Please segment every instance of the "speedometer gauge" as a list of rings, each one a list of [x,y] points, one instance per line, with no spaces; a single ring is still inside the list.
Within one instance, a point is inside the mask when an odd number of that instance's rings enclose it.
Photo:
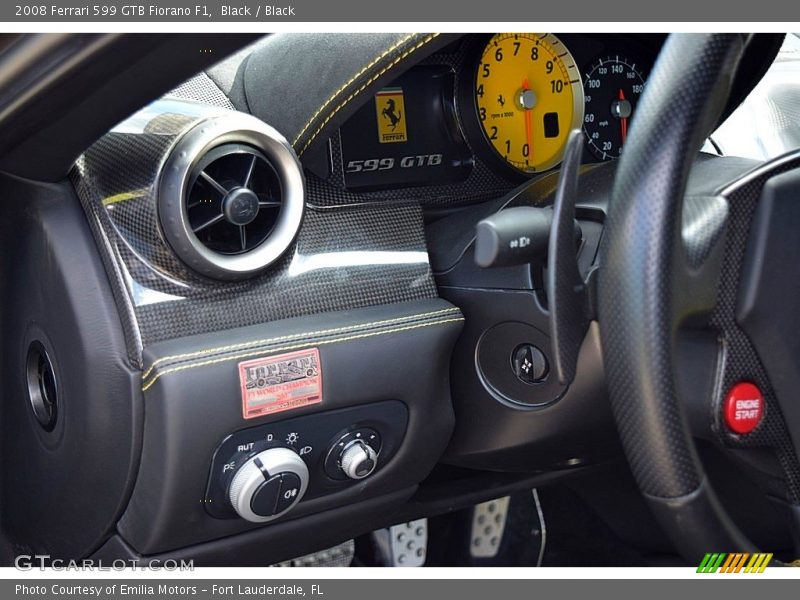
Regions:
[[[545,170],[558,165],[562,158],[569,131],[580,126],[583,114],[583,92],[578,69],[571,54],[559,39],[552,34],[502,33],[493,36],[484,48],[475,78],[475,98],[478,115],[483,131],[495,152],[508,164],[522,172],[530,173]]]
[[[601,59],[591,67],[585,78],[585,105],[584,128],[589,147],[595,156],[602,160],[614,159],[619,157],[627,137],[628,128],[636,106],[644,88],[645,82],[635,63],[620,56],[612,56]]]

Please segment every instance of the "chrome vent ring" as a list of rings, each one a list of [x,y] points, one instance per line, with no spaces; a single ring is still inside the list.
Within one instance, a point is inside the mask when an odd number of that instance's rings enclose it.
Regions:
[[[275,130],[256,118],[242,113],[231,113],[202,121],[187,131],[174,146],[164,165],[159,182],[158,212],[162,229],[167,242],[181,260],[196,272],[215,279],[241,279],[258,273],[280,258],[292,244],[301,224],[304,210],[304,180],[299,161],[286,140]]]

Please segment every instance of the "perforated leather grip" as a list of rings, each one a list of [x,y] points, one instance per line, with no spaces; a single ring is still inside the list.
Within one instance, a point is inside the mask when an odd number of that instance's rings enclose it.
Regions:
[[[672,305],[672,278],[688,172],[702,144],[724,108],[739,60],[748,38],[738,34],[672,34],[662,50],[638,107],[625,150],[619,164],[602,251],[599,287],[599,317],[605,364],[614,413],[628,459],[639,485],[665,529],[685,556],[692,557],[716,544],[716,548],[741,549],[749,545],[731,523],[708,486],[677,397],[673,345],[676,322]]]

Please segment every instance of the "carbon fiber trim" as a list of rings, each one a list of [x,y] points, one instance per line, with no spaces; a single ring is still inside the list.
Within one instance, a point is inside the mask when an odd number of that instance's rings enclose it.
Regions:
[[[184,101],[168,100],[155,103],[126,120],[88,149],[76,164],[70,176],[89,219],[113,287],[125,329],[131,359],[140,367],[142,348],[162,340],[310,314],[437,297],[428,259],[419,204],[354,206],[308,211],[296,241],[283,258],[262,275],[233,284],[199,277],[176,258],[161,234],[156,207],[156,193],[160,169],[177,139],[199,120],[222,113],[222,109]],[[323,205],[318,192],[310,188],[305,199],[308,205]]]
[[[195,76],[175,88],[166,94],[166,97],[196,101],[208,105],[231,110],[235,109],[233,103],[209,76],[204,71]]]
[[[736,310],[743,264],[751,225],[765,183],[774,176],[800,167],[800,153],[795,152],[761,166],[727,187],[720,193],[728,199],[730,209],[724,262],[716,307],[712,322],[721,332],[724,340],[722,376],[715,394],[712,413],[712,429],[723,444],[735,448],[773,448],[786,476],[788,499],[792,504],[800,505],[800,465],[774,391],[756,351],[749,339],[736,322]],[[752,381],[762,389],[766,404],[763,418],[756,430],[745,437],[730,432],[723,422],[723,403],[730,388],[739,381]]]
[[[724,233],[728,215],[728,204],[721,197],[703,197],[687,196],[684,200],[682,220],[682,239],[688,266],[695,268],[700,267],[707,258],[714,247]]]
[[[474,164],[466,181],[443,185],[429,186],[355,193],[347,191],[344,186],[343,165],[340,136],[338,132],[330,141],[331,160],[333,167],[330,178],[325,182],[310,175],[307,179],[308,188],[314,190],[321,206],[343,203],[349,204],[380,201],[402,202],[415,201],[427,207],[438,207],[467,205],[501,197],[515,186],[494,173],[478,156],[474,156]]]

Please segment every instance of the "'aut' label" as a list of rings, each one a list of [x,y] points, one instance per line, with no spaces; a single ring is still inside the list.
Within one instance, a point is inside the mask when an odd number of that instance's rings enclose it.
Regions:
[[[241,362],[238,366],[242,397],[243,417],[247,419],[297,408],[322,402],[322,376],[318,348],[312,348],[307,350]]]

